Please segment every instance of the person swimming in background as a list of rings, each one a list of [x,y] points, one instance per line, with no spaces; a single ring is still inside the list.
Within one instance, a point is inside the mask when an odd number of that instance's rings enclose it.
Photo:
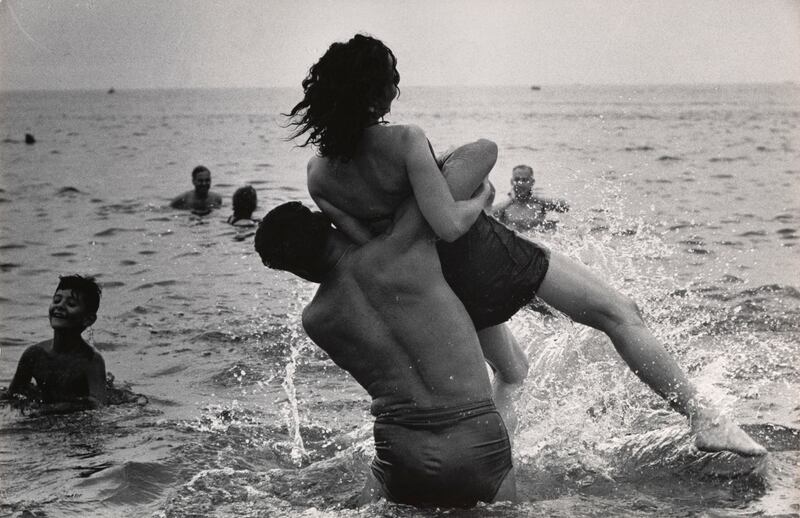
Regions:
[[[176,197],[171,201],[170,206],[177,209],[191,210],[194,214],[201,215],[205,215],[211,212],[214,208],[218,208],[222,206],[222,197],[218,194],[210,191],[211,183],[211,172],[207,167],[199,165],[192,170],[191,176],[194,189],[186,192]]]
[[[254,226],[259,222],[252,218],[253,213],[257,206],[257,192],[251,185],[238,188],[234,193],[232,199],[233,214],[227,218],[227,223],[239,227],[250,227]]]
[[[543,229],[548,227],[548,221],[545,216],[548,211],[565,212],[569,210],[566,200],[541,197],[534,194],[533,189],[535,182],[533,169],[529,166],[522,164],[514,167],[512,171],[511,185],[512,189],[507,200],[492,207],[491,214],[501,222],[518,230],[523,231],[535,228]]]
[[[304,145],[315,144],[319,154],[308,161],[307,174],[309,193],[325,215],[355,244],[366,244],[391,226],[396,210],[412,195],[425,219],[439,239],[438,250],[444,276],[473,319],[485,357],[490,357],[494,349],[507,349],[502,342],[514,339],[504,323],[522,306],[537,296],[575,321],[604,332],[634,373],[674,408],[689,418],[697,447],[706,451],[727,450],[744,455],[762,455],[767,452],[713,405],[703,399],[677,363],[644,323],[638,306],[584,266],[559,253],[517,235],[481,210],[476,218],[459,200],[475,199],[474,190],[483,184],[497,158],[497,145],[485,139],[460,148],[438,162],[423,131],[416,126],[387,124],[383,121],[400,89],[395,55],[378,39],[358,34],[346,43],[334,43],[312,68],[303,83],[304,98],[288,113],[297,129],[292,137],[308,134]],[[420,263],[417,268],[436,268],[436,264]]]
[[[28,399],[39,400],[43,403],[37,413],[61,413],[98,408],[106,404],[106,375],[104,359],[100,353],[82,338],[82,332],[95,323],[102,291],[93,278],[76,275],[61,276],[49,307],[49,319],[53,332],[53,338],[29,347],[22,354],[15,373],[4,398],[11,399],[21,396]],[[31,383],[32,379],[36,381],[35,388]]]

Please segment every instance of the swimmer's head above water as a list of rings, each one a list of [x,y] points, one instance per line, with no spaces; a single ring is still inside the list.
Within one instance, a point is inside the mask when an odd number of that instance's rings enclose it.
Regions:
[[[257,194],[255,189],[252,186],[248,185],[247,186],[238,188],[234,193],[232,199],[233,213],[234,219],[246,219],[251,217],[257,206]]]
[[[300,146],[317,145],[322,156],[347,160],[354,155],[356,146],[365,128],[380,121],[390,110],[392,101],[399,95],[399,74],[396,67],[397,61],[391,50],[381,41],[368,35],[358,34],[346,42],[337,42],[332,44],[321,58],[311,67],[307,76],[302,82],[304,97],[287,115],[296,128],[292,139],[308,133],[306,141]]]
[[[48,312],[51,327],[55,329],[73,328],[82,331],[92,325],[95,322],[102,290],[92,277],[85,277],[77,275],[60,276],[59,283],[53,295]]]
[[[533,169],[528,165],[522,165],[514,166],[512,171],[511,186],[512,186],[514,198],[521,200],[527,199],[532,196],[532,190],[535,183]]]
[[[196,194],[200,197],[204,197],[208,195],[211,185],[211,172],[206,166],[199,165],[192,170],[192,182],[194,186]]]
[[[319,282],[331,267],[328,258],[328,243],[334,230],[328,218],[320,212],[314,212],[299,202],[289,202],[278,206],[266,214],[260,223],[254,239],[255,250],[259,253],[264,265],[272,269],[285,270],[313,282]]]

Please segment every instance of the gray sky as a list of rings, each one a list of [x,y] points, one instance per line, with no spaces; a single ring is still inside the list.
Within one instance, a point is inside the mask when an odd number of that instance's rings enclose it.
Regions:
[[[402,85],[518,85],[562,83],[611,84],[664,83],[800,82],[800,0],[615,0],[593,1],[551,0],[273,0],[0,0],[0,89],[211,87],[296,86],[331,42],[349,38],[356,32],[367,32],[385,41],[398,57]]]

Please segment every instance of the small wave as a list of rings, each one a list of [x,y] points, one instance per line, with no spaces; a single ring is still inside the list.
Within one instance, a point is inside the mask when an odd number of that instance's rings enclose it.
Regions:
[[[133,214],[137,212],[141,209],[142,205],[140,202],[131,201],[129,202],[103,205],[98,208],[98,213],[105,215],[109,213],[122,214]],[[136,229],[136,231],[144,231],[144,229]]]
[[[92,467],[79,475],[87,479],[77,485],[84,491],[94,489],[106,505],[121,504],[129,505],[142,504],[154,501],[177,479],[177,475],[171,467],[160,462],[142,462],[128,461],[118,465],[108,462]]]
[[[626,147],[625,146],[624,151],[630,152],[639,151],[652,151],[655,149],[652,147],[647,145],[643,145],[641,146],[634,146]]]
[[[763,230],[754,230],[750,231],[746,231],[739,234],[740,237],[762,237],[767,235],[767,232]]]
[[[0,263],[0,271],[7,272],[15,268],[22,266],[21,264],[13,263]]]
[[[747,157],[741,156],[737,157],[713,157],[709,159],[709,162],[716,163],[722,162],[723,163],[727,163],[744,160],[747,160]]]
[[[107,229],[100,231],[94,234],[95,237],[100,237],[113,236],[120,233],[127,232],[140,232],[145,229],[131,229],[112,227]]]
[[[175,259],[179,259],[177,258],[187,257],[198,256],[202,255],[201,252],[195,251],[191,251],[189,252],[185,252],[177,255],[172,258]]]
[[[76,188],[71,186],[67,186],[60,189],[55,193],[58,195],[63,195],[82,194],[86,194]]]
[[[678,161],[682,160],[682,158],[668,155],[662,155],[656,160],[661,161]]]

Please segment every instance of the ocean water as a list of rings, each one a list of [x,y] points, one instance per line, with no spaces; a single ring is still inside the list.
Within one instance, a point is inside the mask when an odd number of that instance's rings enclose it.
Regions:
[[[287,199],[306,201],[304,165],[313,151],[287,143],[284,113],[298,100],[299,89],[0,93],[0,385],[8,385],[24,348],[52,336],[46,310],[60,273],[96,274],[104,290],[97,322],[86,335],[102,353],[117,382],[148,398],[147,404],[129,403],[67,416],[30,417],[0,406],[0,516],[203,516],[409,517],[414,516],[783,516],[800,514],[800,244],[800,86],[785,85],[509,88],[404,88],[388,120],[422,126],[438,151],[483,136],[499,143],[499,161],[491,177],[503,198],[514,164],[532,164],[542,194],[566,198],[573,210],[558,217],[557,231],[530,235],[590,266],[611,284],[638,301],[650,326],[705,394],[720,404],[770,449],[768,460],[751,463],[727,454],[703,455],[693,449],[684,418],[673,413],[628,371],[602,333],[523,309],[510,323],[533,366],[517,403],[521,422],[514,441],[520,503],[483,506],[471,511],[420,510],[384,502],[353,509],[373,449],[366,394],[308,341],[298,321],[315,286],[262,266],[248,237],[225,224],[234,189],[252,183],[259,195],[258,216]],[[190,170],[199,163],[208,166],[227,205],[205,218],[167,209],[168,199],[190,187]],[[25,132],[36,135],[35,145],[24,144]]]

